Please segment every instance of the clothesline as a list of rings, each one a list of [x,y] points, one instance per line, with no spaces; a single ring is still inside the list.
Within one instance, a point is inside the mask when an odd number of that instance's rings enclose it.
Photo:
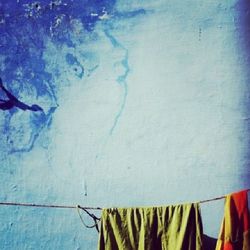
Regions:
[[[204,203],[218,200],[226,198],[225,194],[224,196],[213,198],[205,200],[202,200],[197,203]],[[248,193],[250,191],[250,187],[249,189],[245,189]]]
[[[63,205],[47,204],[43,204],[27,203],[9,202],[0,202],[0,207],[1,205],[6,206],[21,206],[32,207],[49,208],[57,208],[68,209],[72,209],[79,208],[83,210],[102,210],[102,208],[100,207],[86,207],[79,205]],[[227,196],[224,196],[226,195],[218,197],[209,199],[199,201],[196,203],[204,203],[218,200],[223,199]],[[246,191],[250,191],[250,187],[249,189],[246,189]]]
[[[88,210],[102,210],[102,208],[98,207],[83,207],[79,205],[75,206],[71,205],[62,205],[46,204],[24,203],[6,202],[0,202],[0,205],[7,206],[22,206],[29,207],[48,208],[52,208],[71,209],[77,209],[77,211],[83,225],[87,228],[94,228],[94,226],[99,233],[98,222],[101,220],[96,215],[89,212]],[[93,219],[94,223],[95,224],[91,225],[90,226],[85,223],[82,216],[81,217],[80,209],[82,210],[89,216]]]
[[[70,205],[61,205],[47,204],[43,204],[25,203],[7,202],[0,202],[0,205],[13,206],[21,206],[32,207],[49,208],[57,208],[70,209],[74,209],[78,207],[81,209],[94,210],[102,210],[102,208],[98,207],[83,207],[79,205],[74,205],[76,206]]]

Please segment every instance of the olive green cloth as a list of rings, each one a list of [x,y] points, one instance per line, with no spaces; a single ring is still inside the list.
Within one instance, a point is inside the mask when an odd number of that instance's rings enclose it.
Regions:
[[[194,204],[188,204],[160,207],[130,208],[115,208],[103,209],[102,213],[98,249],[101,250],[178,250],[198,250],[202,249],[202,224],[198,202]]]

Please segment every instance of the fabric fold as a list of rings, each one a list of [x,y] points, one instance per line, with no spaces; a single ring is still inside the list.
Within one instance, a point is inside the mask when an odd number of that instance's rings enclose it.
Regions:
[[[225,201],[224,216],[221,228],[216,247],[216,250],[250,250],[250,226],[248,204],[248,198],[247,189],[239,192],[227,195]]]
[[[178,250],[202,250],[202,225],[199,206],[198,202],[197,203],[187,204],[162,207],[127,208],[103,209],[102,213],[98,249],[101,250]]]

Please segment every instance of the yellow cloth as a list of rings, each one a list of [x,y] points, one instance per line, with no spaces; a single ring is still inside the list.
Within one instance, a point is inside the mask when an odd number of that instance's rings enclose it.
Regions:
[[[189,204],[161,207],[129,208],[117,208],[103,209],[102,213],[98,249],[101,250],[178,250],[198,250],[202,249],[202,226],[199,208],[199,204]]]

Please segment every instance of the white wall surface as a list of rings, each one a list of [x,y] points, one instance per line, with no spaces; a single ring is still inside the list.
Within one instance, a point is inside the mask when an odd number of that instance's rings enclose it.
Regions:
[[[240,8],[243,3],[235,0],[227,1],[195,1],[127,1],[116,1],[113,13],[107,13],[106,19],[100,18],[91,34],[84,30],[80,21],[76,19],[70,34],[75,46],[71,47],[64,43],[59,46],[49,36],[46,40],[42,58],[45,62],[45,71],[52,75],[58,106],[52,117],[52,122],[41,130],[31,150],[27,152],[8,153],[2,149],[0,176],[2,185],[0,194],[1,200],[61,204],[81,204],[86,206],[117,207],[165,205],[202,200],[219,196],[249,187],[249,123],[247,105],[249,101],[247,63],[246,33],[242,32],[242,18],[245,12]],[[97,232],[83,228],[75,210],[56,210],[14,207],[0,207],[0,241],[1,249],[97,249]],[[201,208],[205,234],[213,237],[217,237],[223,214],[223,201],[202,204]],[[28,113],[20,110],[12,116],[12,124],[7,133],[14,133],[13,139],[18,148],[28,137],[20,136],[20,123]],[[74,65],[78,70],[70,68],[66,60],[67,54],[73,54],[79,63]],[[84,77],[79,78],[76,72],[82,71],[79,65],[84,67]],[[40,105],[48,103],[43,99]],[[136,14],[137,9],[145,10]],[[1,124],[6,122],[3,117]]]

